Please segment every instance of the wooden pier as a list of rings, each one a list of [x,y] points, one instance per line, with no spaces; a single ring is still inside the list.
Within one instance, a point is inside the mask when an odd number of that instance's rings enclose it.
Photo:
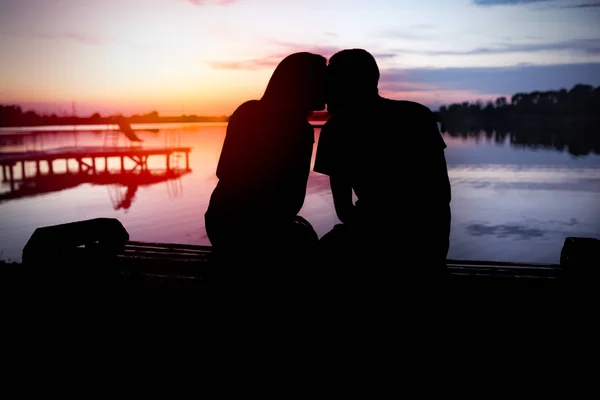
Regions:
[[[2,169],[2,182],[10,184],[10,192],[1,194],[0,199],[6,199],[50,192],[60,190],[86,182],[100,184],[110,184],[119,183],[123,178],[135,176],[141,178],[148,184],[153,181],[169,179],[190,171],[189,160],[190,147],[153,148],[149,147],[65,147],[55,149],[39,151],[0,153],[0,165]],[[149,156],[161,156],[165,158],[165,168],[158,174],[148,168],[148,160]],[[171,156],[185,156],[185,167],[181,168],[172,164]],[[109,169],[109,159],[118,158],[120,167],[115,171]],[[34,174],[28,175],[26,165],[32,162],[35,166]],[[64,172],[58,172],[55,167],[56,162],[63,162],[65,167]],[[75,160],[77,167],[73,170],[69,168],[69,160]],[[125,164],[126,160],[133,161],[133,167],[127,168]],[[103,168],[98,167],[100,158],[103,162]],[[42,171],[42,165],[47,167],[47,171]]]

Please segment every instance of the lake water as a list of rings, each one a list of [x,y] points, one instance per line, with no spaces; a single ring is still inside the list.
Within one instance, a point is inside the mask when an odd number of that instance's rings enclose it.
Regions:
[[[567,236],[600,237],[600,156],[593,154],[577,158],[555,150],[518,148],[492,140],[471,138],[465,139],[446,137],[447,147],[446,154],[452,186],[452,225],[449,258],[460,259],[558,263],[561,248]],[[189,157],[190,172],[177,178],[137,187],[131,179],[127,181],[129,187],[117,184],[82,183],[76,187],[33,196],[0,200],[0,260],[20,261],[22,248],[37,227],[100,217],[118,218],[128,231],[132,240],[194,244],[210,244],[205,233],[203,216],[211,193],[217,181],[214,173],[225,133],[227,123],[197,123],[191,124],[134,125],[133,129],[154,128],[159,132],[139,132],[143,147],[188,146],[192,148]],[[75,146],[101,146],[113,143],[105,131],[89,132],[90,127],[66,127],[68,131],[7,140],[3,133],[14,132],[18,129],[6,129],[0,132],[1,152],[48,149]],[[334,210],[327,177],[311,171],[306,199],[301,214],[313,224],[318,234],[322,235],[338,222]],[[149,169],[165,169],[165,156],[149,156],[148,165]],[[65,161],[54,161],[54,173],[65,171]],[[7,182],[2,182],[0,193],[6,198],[11,189]],[[183,167],[185,160],[181,157],[171,159],[172,167]],[[26,175],[31,176],[35,169],[35,163],[27,163]],[[119,159],[110,159],[108,168],[118,167]],[[118,145],[128,145],[123,137],[117,137]],[[71,159],[69,169],[73,172],[78,165]],[[15,168],[15,178],[20,177],[20,168]],[[320,129],[315,128],[317,142]]]

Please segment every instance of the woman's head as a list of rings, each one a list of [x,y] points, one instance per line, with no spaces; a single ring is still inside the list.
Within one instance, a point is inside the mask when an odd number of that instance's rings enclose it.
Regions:
[[[266,103],[281,110],[285,110],[296,113],[309,113],[313,111],[323,110],[325,106],[325,77],[327,65],[326,58],[317,54],[306,52],[299,52],[287,56],[277,66],[270,79],[262,99]]]

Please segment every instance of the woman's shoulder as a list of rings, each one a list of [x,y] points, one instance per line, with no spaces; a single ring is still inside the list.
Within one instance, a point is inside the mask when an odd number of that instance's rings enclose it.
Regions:
[[[261,111],[261,105],[259,100],[248,100],[237,107],[236,109],[230,117],[230,119],[245,119],[254,116]]]

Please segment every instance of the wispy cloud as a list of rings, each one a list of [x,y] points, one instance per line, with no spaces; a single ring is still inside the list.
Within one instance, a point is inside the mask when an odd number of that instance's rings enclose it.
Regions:
[[[402,81],[394,80],[394,77],[399,78],[392,73],[389,77],[389,79],[387,75],[383,75],[379,86],[381,90],[392,92],[434,92],[439,91],[444,89],[443,85],[437,84],[432,84],[421,82],[414,82]]]
[[[374,52],[376,53],[371,53],[372,55],[376,60],[388,58],[393,58],[398,56],[398,54],[396,53],[380,53]],[[366,48],[365,50],[367,50]]]
[[[499,6],[522,5],[537,3],[543,3],[548,6],[543,8],[539,8],[539,10],[564,9],[575,9],[596,8],[600,8],[600,2],[591,2],[576,4],[552,4],[554,0],[473,0],[473,3],[478,6],[485,7]],[[566,0],[572,3],[572,0]]]
[[[301,52],[305,51],[321,55],[329,59],[335,53],[344,49],[344,47],[328,45],[305,45],[297,43],[275,41],[271,40],[270,43],[281,46],[282,50],[288,54],[296,52]],[[364,50],[370,51],[377,60],[382,59],[387,59],[396,57],[398,54],[394,52],[383,52],[371,51],[369,48]]]
[[[207,61],[207,64],[211,67],[215,69],[228,70],[257,70],[263,68],[271,67],[275,67],[286,55],[271,55],[260,58],[248,59],[244,60],[226,61]]]
[[[273,45],[279,49],[271,54],[255,58],[239,60],[216,60],[208,61],[207,64],[214,69],[229,70],[257,70],[263,68],[273,68],[278,65],[281,60],[290,54],[298,52],[307,52],[319,54],[327,58],[342,49],[332,46],[309,46],[296,43],[283,42],[269,39],[268,44]],[[382,58],[393,56],[395,54],[382,54]]]
[[[593,2],[591,3],[585,3],[573,5],[564,5],[560,7],[562,8],[572,9],[585,8],[593,8],[600,7],[600,2]]]
[[[196,6],[201,6],[214,4],[226,6],[226,5],[230,5],[238,2],[240,0],[186,0],[190,3]]]
[[[478,6],[484,6],[488,7],[495,6],[522,5],[523,4],[539,3],[553,1],[551,0],[473,0],[473,3]]]
[[[265,56],[261,57],[239,60],[215,60],[207,61],[207,64],[214,69],[229,70],[257,70],[263,68],[272,68],[278,65],[281,60],[290,54],[298,52],[308,52],[321,55],[328,59],[334,54],[344,48],[333,46],[314,46],[270,40],[268,42],[281,48],[279,50]],[[373,56],[378,60],[397,57],[397,53],[387,52],[372,52]]]
[[[510,43],[500,44],[494,47],[481,47],[468,50],[418,50],[398,49],[394,52],[406,54],[415,54],[437,56],[450,55],[454,56],[467,55],[501,54],[512,53],[520,53],[524,52],[531,53],[549,51],[566,51],[591,55],[600,55],[600,39],[575,39],[570,41],[542,43]]]

